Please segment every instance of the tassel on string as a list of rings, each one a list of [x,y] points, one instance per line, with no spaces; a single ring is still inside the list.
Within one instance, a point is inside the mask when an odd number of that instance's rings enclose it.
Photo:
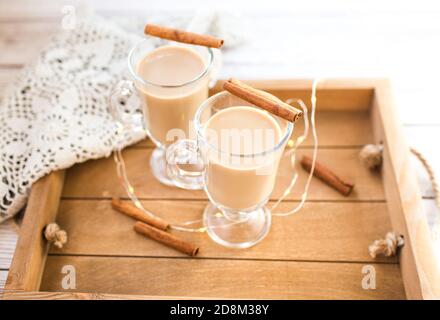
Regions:
[[[58,224],[54,223],[49,223],[44,229],[44,237],[45,237],[47,241],[54,244],[56,247],[62,249],[63,245],[67,243],[67,234],[65,230],[61,230]]]

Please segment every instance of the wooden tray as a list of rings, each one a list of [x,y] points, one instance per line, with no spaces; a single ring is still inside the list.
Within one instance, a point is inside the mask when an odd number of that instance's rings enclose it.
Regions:
[[[190,258],[132,232],[133,220],[112,210],[109,203],[112,196],[126,196],[117,178],[112,158],[90,161],[44,177],[33,186],[6,286],[5,298],[172,298],[177,297],[260,298],[323,298],[378,299],[429,298],[434,294],[429,286],[438,274],[430,256],[429,241],[424,239],[423,232],[427,227],[425,219],[414,218],[423,211],[416,178],[410,166],[408,149],[395,116],[388,82],[384,80],[327,80],[319,86],[317,121],[320,146],[319,160],[356,183],[355,192],[346,198],[314,178],[307,204],[301,212],[288,218],[274,217],[270,233],[263,242],[250,249],[238,250],[224,248],[211,241],[206,234],[180,234],[202,247],[197,258]],[[198,219],[207,201],[205,192],[183,190],[162,185],[152,177],[148,163],[153,146],[151,141],[144,141],[123,151],[129,177],[145,207],[172,221]],[[283,99],[297,96],[309,104],[311,81],[297,80],[253,81],[252,85],[269,91]],[[406,242],[398,257],[371,259],[366,248],[375,239],[383,237],[391,229],[404,235]],[[385,145],[382,174],[373,174],[361,165],[357,155],[364,144],[381,142]],[[70,242],[62,249],[50,248],[42,236],[43,226],[55,220],[68,232]],[[279,196],[291,177],[288,158],[281,163],[273,199]],[[67,264],[76,269],[76,289],[62,290],[62,269]],[[376,273],[376,290],[362,289],[363,269],[365,265],[372,265]],[[284,208],[292,207],[299,197],[306,175],[300,168],[300,176],[296,192],[283,204]],[[310,138],[297,154],[311,153]],[[299,124],[296,135],[302,131]]]

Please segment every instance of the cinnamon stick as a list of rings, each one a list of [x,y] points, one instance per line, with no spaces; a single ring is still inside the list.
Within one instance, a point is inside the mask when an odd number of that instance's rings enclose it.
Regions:
[[[136,220],[144,222],[161,230],[167,230],[169,227],[169,223],[161,219],[152,217],[146,214],[136,207],[130,203],[124,202],[117,198],[113,198],[111,204],[113,209],[117,210],[117,211],[122,213],[135,219]]]
[[[236,79],[231,78],[223,84],[223,89],[238,97],[251,103],[261,108],[290,122],[294,122],[303,116],[303,112],[300,110],[282,101],[278,98],[264,91],[256,89]]]
[[[209,47],[215,48],[219,48],[224,44],[224,40],[220,39],[207,35],[205,35],[189,32],[183,30],[165,27],[153,24],[146,24],[144,29],[144,33],[148,35],[161,38],[178,42]]]
[[[354,184],[349,182],[344,181],[329,169],[317,161],[315,164],[314,176],[315,176],[327,184],[332,187],[345,196],[348,196],[352,191],[354,187]],[[301,160],[301,165],[306,171],[310,172],[312,165],[312,158],[308,156],[304,155]]]
[[[134,230],[138,233],[143,235],[149,238],[164,244],[179,251],[191,256],[195,256],[198,252],[199,248],[181,239],[176,236],[166,232],[150,226],[150,225],[137,221],[134,226]]]

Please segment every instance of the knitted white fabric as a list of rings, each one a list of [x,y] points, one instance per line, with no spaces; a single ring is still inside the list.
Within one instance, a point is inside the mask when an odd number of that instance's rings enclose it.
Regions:
[[[116,135],[116,126],[108,110],[108,96],[111,89],[119,80],[126,77],[128,50],[141,39],[124,31],[118,27],[95,17],[92,22],[81,22],[72,30],[63,30],[38,56],[34,63],[25,68],[16,81],[7,88],[0,99],[0,222],[14,215],[24,206],[31,186],[35,181],[51,171],[67,168],[77,163],[92,159],[109,156],[114,148]],[[129,145],[141,140],[146,135],[142,132],[125,132],[122,145]],[[123,103],[128,112],[138,112],[139,101],[135,98]]]

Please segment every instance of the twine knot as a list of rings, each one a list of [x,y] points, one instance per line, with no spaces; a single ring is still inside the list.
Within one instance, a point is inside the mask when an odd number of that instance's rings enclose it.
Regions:
[[[361,160],[362,163],[369,169],[374,170],[378,169],[381,165],[382,161],[383,145],[368,144],[364,146],[360,152],[359,156]]]
[[[63,245],[67,243],[67,234],[65,230],[61,230],[58,224],[54,223],[50,223],[45,227],[44,231],[44,235],[47,241],[54,244],[56,247],[62,249]]]
[[[376,170],[381,166],[383,158],[383,145],[379,144],[366,144],[362,149],[359,154],[360,160],[368,169],[372,170]],[[426,158],[417,150],[411,146],[410,150],[413,155],[417,157],[427,172],[432,185],[435,197],[436,204],[440,209],[440,187],[435,175],[433,168]]]
[[[369,252],[371,257],[375,259],[377,255],[383,255],[387,257],[394,256],[396,253],[398,248],[404,246],[404,238],[400,235],[395,232],[388,232],[384,239],[375,240],[369,247]]]

